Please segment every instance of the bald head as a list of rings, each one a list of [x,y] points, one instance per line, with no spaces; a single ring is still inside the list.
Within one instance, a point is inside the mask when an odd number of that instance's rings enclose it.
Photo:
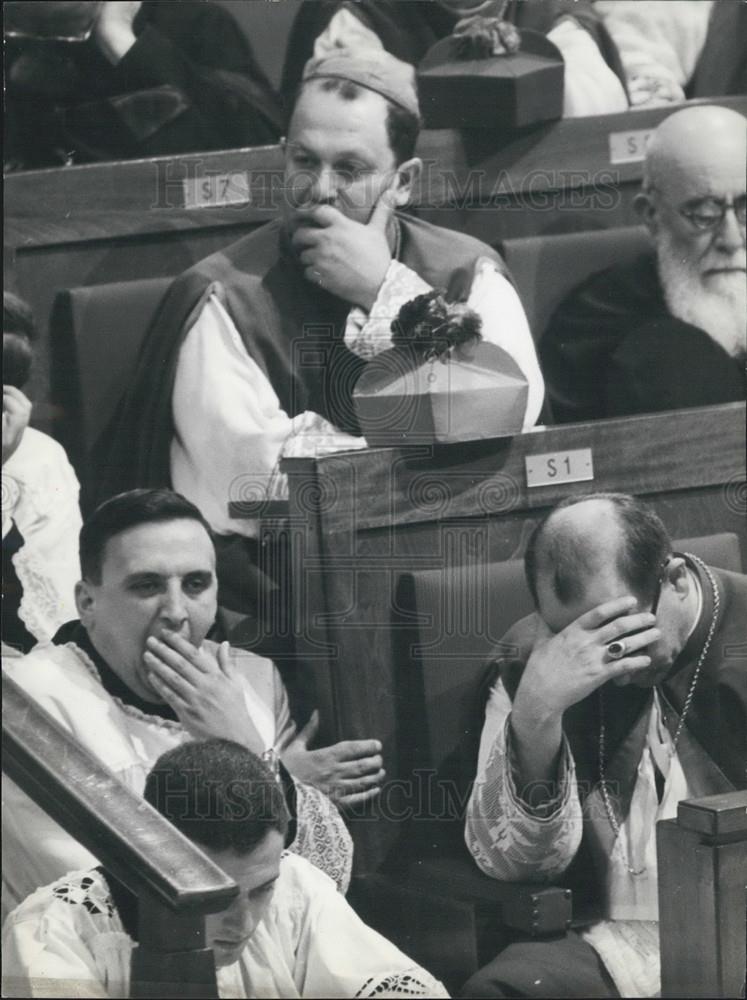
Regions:
[[[618,577],[634,595],[645,599],[654,591],[662,562],[671,553],[671,543],[664,526],[653,510],[639,500],[623,494],[596,494],[585,498],[570,498],[559,505],[537,526],[530,540],[525,558],[527,580],[537,605],[541,607],[542,591],[549,591],[555,600],[565,605],[580,601],[596,586]]]
[[[644,185],[666,192],[672,200],[677,201],[684,197],[705,197],[714,193],[713,188],[735,183],[743,188],[747,156],[747,120],[735,110],[708,105],[683,109],[671,115],[658,127],[649,141],[644,171]]]

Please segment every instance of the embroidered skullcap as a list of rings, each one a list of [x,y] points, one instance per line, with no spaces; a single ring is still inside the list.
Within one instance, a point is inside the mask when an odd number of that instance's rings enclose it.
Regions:
[[[416,88],[414,67],[400,60],[383,49],[366,51],[347,49],[342,49],[331,54],[309,60],[304,68],[303,83],[315,79],[335,78],[348,81],[375,92],[414,115],[420,114]]]

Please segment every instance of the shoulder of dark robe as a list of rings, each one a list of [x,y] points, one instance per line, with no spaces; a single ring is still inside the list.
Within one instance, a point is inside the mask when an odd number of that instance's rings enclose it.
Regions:
[[[735,788],[747,788],[747,649],[744,642],[744,623],[747,618],[747,576],[711,568],[719,593],[720,608],[713,638],[701,670],[685,723],[688,729],[706,753]],[[576,762],[578,780],[588,789],[598,782],[599,699],[596,692],[564,713],[563,726]],[[664,696],[678,714],[682,713],[709,627],[714,606],[708,577],[697,565],[689,561],[689,566],[697,575],[703,596],[703,611],[694,631],[662,686]],[[511,699],[515,697],[525,667],[535,643],[538,615],[534,613],[518,621],[505,635],[492,656],[492,670],[486,694],[500,676]],[[641,713],[651,705],[651,690],[631,685],[621,687],[608,683],[604,688],[608,759],[612,760],[616,752],[639,722]],[[628,760],[633,772],[638,764],[639,755]],[[641,738],[645,740],[645,733],[639,725]]]
[[[708,33],[693,74],[685,90],[687,99],[695,98],[747,94],[747,46],[744,41],[747,36],[747,3],[714,3],[711,9]]]
[[[416,65],[433,44],[450,33],[458,18],[431,0],[409,0],[405,4],[399,0],[356,0],[350,3],[337,0],[306,0],[301,5],[292,27],[287,48],[281,90],[287,101],[292,99],[301,81],[304,65],[312,56],[316,39],[326,30],[335,14],[342,9],[347,9],[379,38],[384,48],[396,57]]]
[[[338,340],[351,305],[308,283],[294,258],[283,251],[281,220],[275,220],[217,253],[207,257],[175,279],[160,306],[144,342],[135,376],[111,423],[95,447],[94,463],[100,488],[98,502],[129,488],[170,486],[170,447],[174,429],[171,402],[179,350],[208,292],[213,285],[236,326],[249,353],[267,376],[289,416],[320,405],[301,376],[301,366],[294,363],[294,352],[315,324],[325,335],[330,326],[338,328]],[[467,298],[475,261],[482,255],[492,260],[499,271],[509,277],[498,252],[474,238],[398,213],[400,232],[400,260],[433,286],[444,288],[453,299]],[[348,351],[347,369],[354,375],[357,358]],[[336,423],[335,414],[321,413]]]
[[[690,732],[735,788],[747,789],[747,647],[744,642],[745,626],[747,619],[747,576],[710,567],[718,589],[720,605],[714,635],[702,667],[685,724]],[[681,714],[707,634],[713,611],[713,602],[710,583],[701,568],[689,564],[697,573],[704,601],[704,611],[696,628],[678,659],[672,672],[662,685],[665,696],[674,709]]]
[[[575,288],[561,303],[553,314],[539,344],[540,361],[555,419],[562,422],[604,417],[604,402],[599,375],[606,370],[612,355],[624,337],[646,324],[671,319],[666,306],[658,277],[654,252],[640,256],[632,262],[614,266],[592,275]]]

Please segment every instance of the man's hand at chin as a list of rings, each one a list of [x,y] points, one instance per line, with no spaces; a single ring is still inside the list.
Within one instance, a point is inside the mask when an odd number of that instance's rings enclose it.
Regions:
[[[221,738],[236,741],[260,755],[266,748],[263,744],[247,712],[245,700],[245,690],[236,667],[231,657],[229,644],[225,642],[220,645],[217,657],[204,645],[198,648],[177,633],[164,631],[160,637],[150,636],[146,641],[146,650],[143,657],[151,687],[174,711],[185,729],[194,739]]]
[[[304,268],[304,275],[306,279],[347,302],[360,306],[368,312],[373,306],[392,259],[387,232],[394,209],[390,194],[386,191],[379,199],[368,223],[364,224],[350,219],[337,209],[327,205],[316,206],[305,214],[308,224],[302,224],[293,234],[292,243]]]

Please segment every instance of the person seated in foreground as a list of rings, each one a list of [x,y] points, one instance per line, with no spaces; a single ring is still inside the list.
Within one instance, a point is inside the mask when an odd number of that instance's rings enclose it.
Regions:
[[[80,619],[62,628],[52,645],[4,664],[4,672],[84,746],[139,794],[148,770],[161,753],[187,741],[221,735],[250,747],[271,764],[295,809],[295,839],[290,847],[327,871],[345,891],[351,872],[352,840],[327,792],[343,805],[355,804],[374,796],[383,777],[379,741],[349,741],[310,751],[315,718],[299,733],[289,713],[287,694],[272,661],[206,638],[216,616],[215,554],[208,526],[199,511],[184,498],[169,491],[140,490],[117,496],[98,508],[84,524],[80,538],[81,578],[74,593]],[[95,859],[32,802],[11,780],[4,776],[3,893],[9,908],[34,890],[73,868],[89,867]]]
[[[195,844],[238,885],[240,893],[225,911],[206,916],[206,946],[213,950],[220,997],[353,997],[448,996],[441,984],[358,918],[330,879],[301,858],[283,851],[289,816],[280,788],[268,768],[246,747],[222,738],[182,745],[160,756],[145,780],[144,798]],[[3,932],[3,994],[17,996],[44,995],[50,979],[55,980],[56,996],[104,995],[129,996],[130,957],[137,938],[137,898],[100,868],[72,873],[32,894],[7,920]]]
[[[231,13],[218,3],[189,0],[170,2],[163,0],[105,0],[101,3],[34,2],[5,4],[6,50],[6,111],[4,157],[5,171],[231,148],[276,142],[280,135],[282,116],[278,101]],[[89,20],[88,32],[75,29]]]
[[[4,292],[3,334],[2,511],[2,639],[4,655],[28,653],[37,643],[50,642],[60,626],[76,615],[72,589],[79,577],[77,538],[81,523],[78,480],[63,448],[48,435],[28,426],[33,406],[24,391],[31,373],[36,328],[29,305],[12,293]]]
[[[339,0],[305,0],[298,12],[290,34],[281,87],[286,99],[292,98],[300,82],[303,67],[308,58],[326,56],[342,48],[360,51],[383,48],[400,58],[417,66],[431,47],[474,16],[498,17],[519,29],[529,29],[544,34],[559,50],[565,63],[563,105],[563,117],[575,117],[622,112],[628,108],[622,68],[614,45],[592,3],[587,0],[531,0],[514,3],[477,0],[441,0],[429,3],[401,3],[396,0],[362,0],[343,2]]]
[[[364,447],[352,399],[354,385],[367,360],[391,346],[391,324],[403,304],[434,287],[445,289],[452,300],[464,300],[481,316],[484,339],[498,344],[513,357],[530,385],[523,426],[532,427],[542,408],[544,387],[525,313],[497,252],[472,237],[403,214],[422,165],[414,153],[420,122],[413,68],[381,50],[369,53],[342,52],[307,64],[285,140],[281,217],[193,267],[175,281],[149,332],[133,384],[122,409],[98,449],[98,469],[107,493],[143,485],[171,485],[198,505],[218,535],[220,604],[246,614],[252,586],[247,567],[259,564],[258,518],[232,519],[227,511],[229,500],[251,502],[259,514],[267,498],[287,495],[280,457]]]
[[[565,422],[738,401],[745,399],[745,357],[747,332],[747,290],[745,244],[747,145],[747,121],[738,112],[715,106],[697,106],[676,111],[657,128],[648,144],[642,190],[634,203],[652,238],[652,251],[629,264],[620,264],[587,279],[558,307],[540,343],[540,356],[554,419]]]
[[[495,679],[487,704],[476,778],[467,812],[465,841],[479,868],[500,881],[547,881],[560,879],[572,864],[602,913],[602,919],[557,941],[512,944],[465,985],[464,996],[656,996],[660,990],[656,837],[656,821],[675,817],[679,800],[747,788],[747,651],[743,639],[747,602],[747,576],[711,568],[691,554],[674,552],[663,522],[645,503],[626,495],[601,493],[562,501],[535,529],[526,551],[524,568],[537,610],[508,630],[497,650]]]

